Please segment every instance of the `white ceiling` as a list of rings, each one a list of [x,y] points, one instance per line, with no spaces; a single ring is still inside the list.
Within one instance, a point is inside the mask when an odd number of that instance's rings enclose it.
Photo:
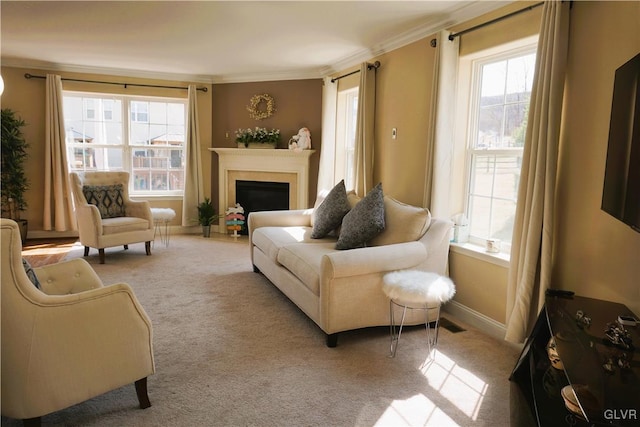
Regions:
[[[211,83],[226,82],[318,78],[347,68],[508,3],[503,1],[135,1],[13,1],[2,0],[0,4],[1,22],[1,59],[3,65],[133,76],[188,80]]]

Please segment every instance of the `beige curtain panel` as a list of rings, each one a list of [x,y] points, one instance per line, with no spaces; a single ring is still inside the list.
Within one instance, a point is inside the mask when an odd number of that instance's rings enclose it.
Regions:
[[[69,180],[69,175],[66,150],[61,76],[47,73],[46,80],[45,154],[44,199],[43,230],[67,231],[78,229],[73,211],[73,205]]]
[[[426,174],[427,180],[425,184],[424,206],[428,207],[434,217],[449,218],[451,214],[450,200],[452,176],[453,148],[456,107],[455,103],[459,55],[459,37],[449,40],[451,32],[446,30],[440,32],[437,37],[436,56],[434,67],[434,92],[432,96],[432,102],[431,133],[428,141],[427,158],[426,164],[429,169]]]
[[[188,105],[185,156],[185,184],[183,200],[182,217],[182,226],[188,226],[195,225],[198,217],[197,212],[197,205],[204,199],[203,182],[203,173],[202,168],[200,135],[197,102],[197,89],[195,85],[189,85],[188,90]]]
[[[514,342],[523,342],[529,333],[538,314],[544,303],[545,291],[549,288],[552,265],[552,253],[554,218],[554,202],[556,195],[556,180],[564,85],[566,71],[569,31],[569,2],[547,1],[543,6],[543,15],[537,54],[536,65],[523,157],[512,245],[507,294],[507,329],[505,339]]]
[[[374,138],[374,123],[376,90],[375,67],[370,68],[366,62],[361,64],[356,131],[354,156],[355,166],[354,188],[356,193],[362,197],[373,187],[373,168],[374,154],[373,150]]]
[[[318,176],[317,195],[326,195],[335,185],[335,163],[336,141],[336,125],[337,95],[337,83],[331,81],[331,77],[325,77],[323,81],[322,110],[322,138],[320,156],[320,162]]]

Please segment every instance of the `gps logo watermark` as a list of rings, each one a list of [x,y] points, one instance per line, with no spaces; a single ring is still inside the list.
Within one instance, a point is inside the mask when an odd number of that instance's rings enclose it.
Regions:
[[[605,409],[603,415],[606,420],[638,420],[638,413],[636,409]]]

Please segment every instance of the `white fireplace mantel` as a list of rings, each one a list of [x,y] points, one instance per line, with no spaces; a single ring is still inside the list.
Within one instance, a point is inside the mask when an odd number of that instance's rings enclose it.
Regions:
[[[209,150],[217,153],[219,158],[219,208],[221,215],[229,207],[235,205],[235,180],[247,180],[267,182],[286,182],[290,184],[289,205],[291,209],[304,209],[308,207],[309,191],[309,169],[310,157],[316,150],[309,150],[297,151],[285,149],[258,149],[236,148],[209,148]],[[220,221],[221,230],[224,230],[224,216]]]

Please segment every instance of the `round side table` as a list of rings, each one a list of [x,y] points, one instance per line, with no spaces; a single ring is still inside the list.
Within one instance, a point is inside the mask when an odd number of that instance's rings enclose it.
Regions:
[[[425,311],[425,322],[429,355],[437,347],[438,329],[441,305],[451,299],[455,293],[455,287],[450,278],[435,273],[417,270],[401,270],[385,274],[383,278],[383,290],[390,300],[390,334],[391,340],[390,357],[395,357],[404,322],[407,309],[417,309]],[[402,308],[402,316],[399,324],[397,326],[394,306]]]

